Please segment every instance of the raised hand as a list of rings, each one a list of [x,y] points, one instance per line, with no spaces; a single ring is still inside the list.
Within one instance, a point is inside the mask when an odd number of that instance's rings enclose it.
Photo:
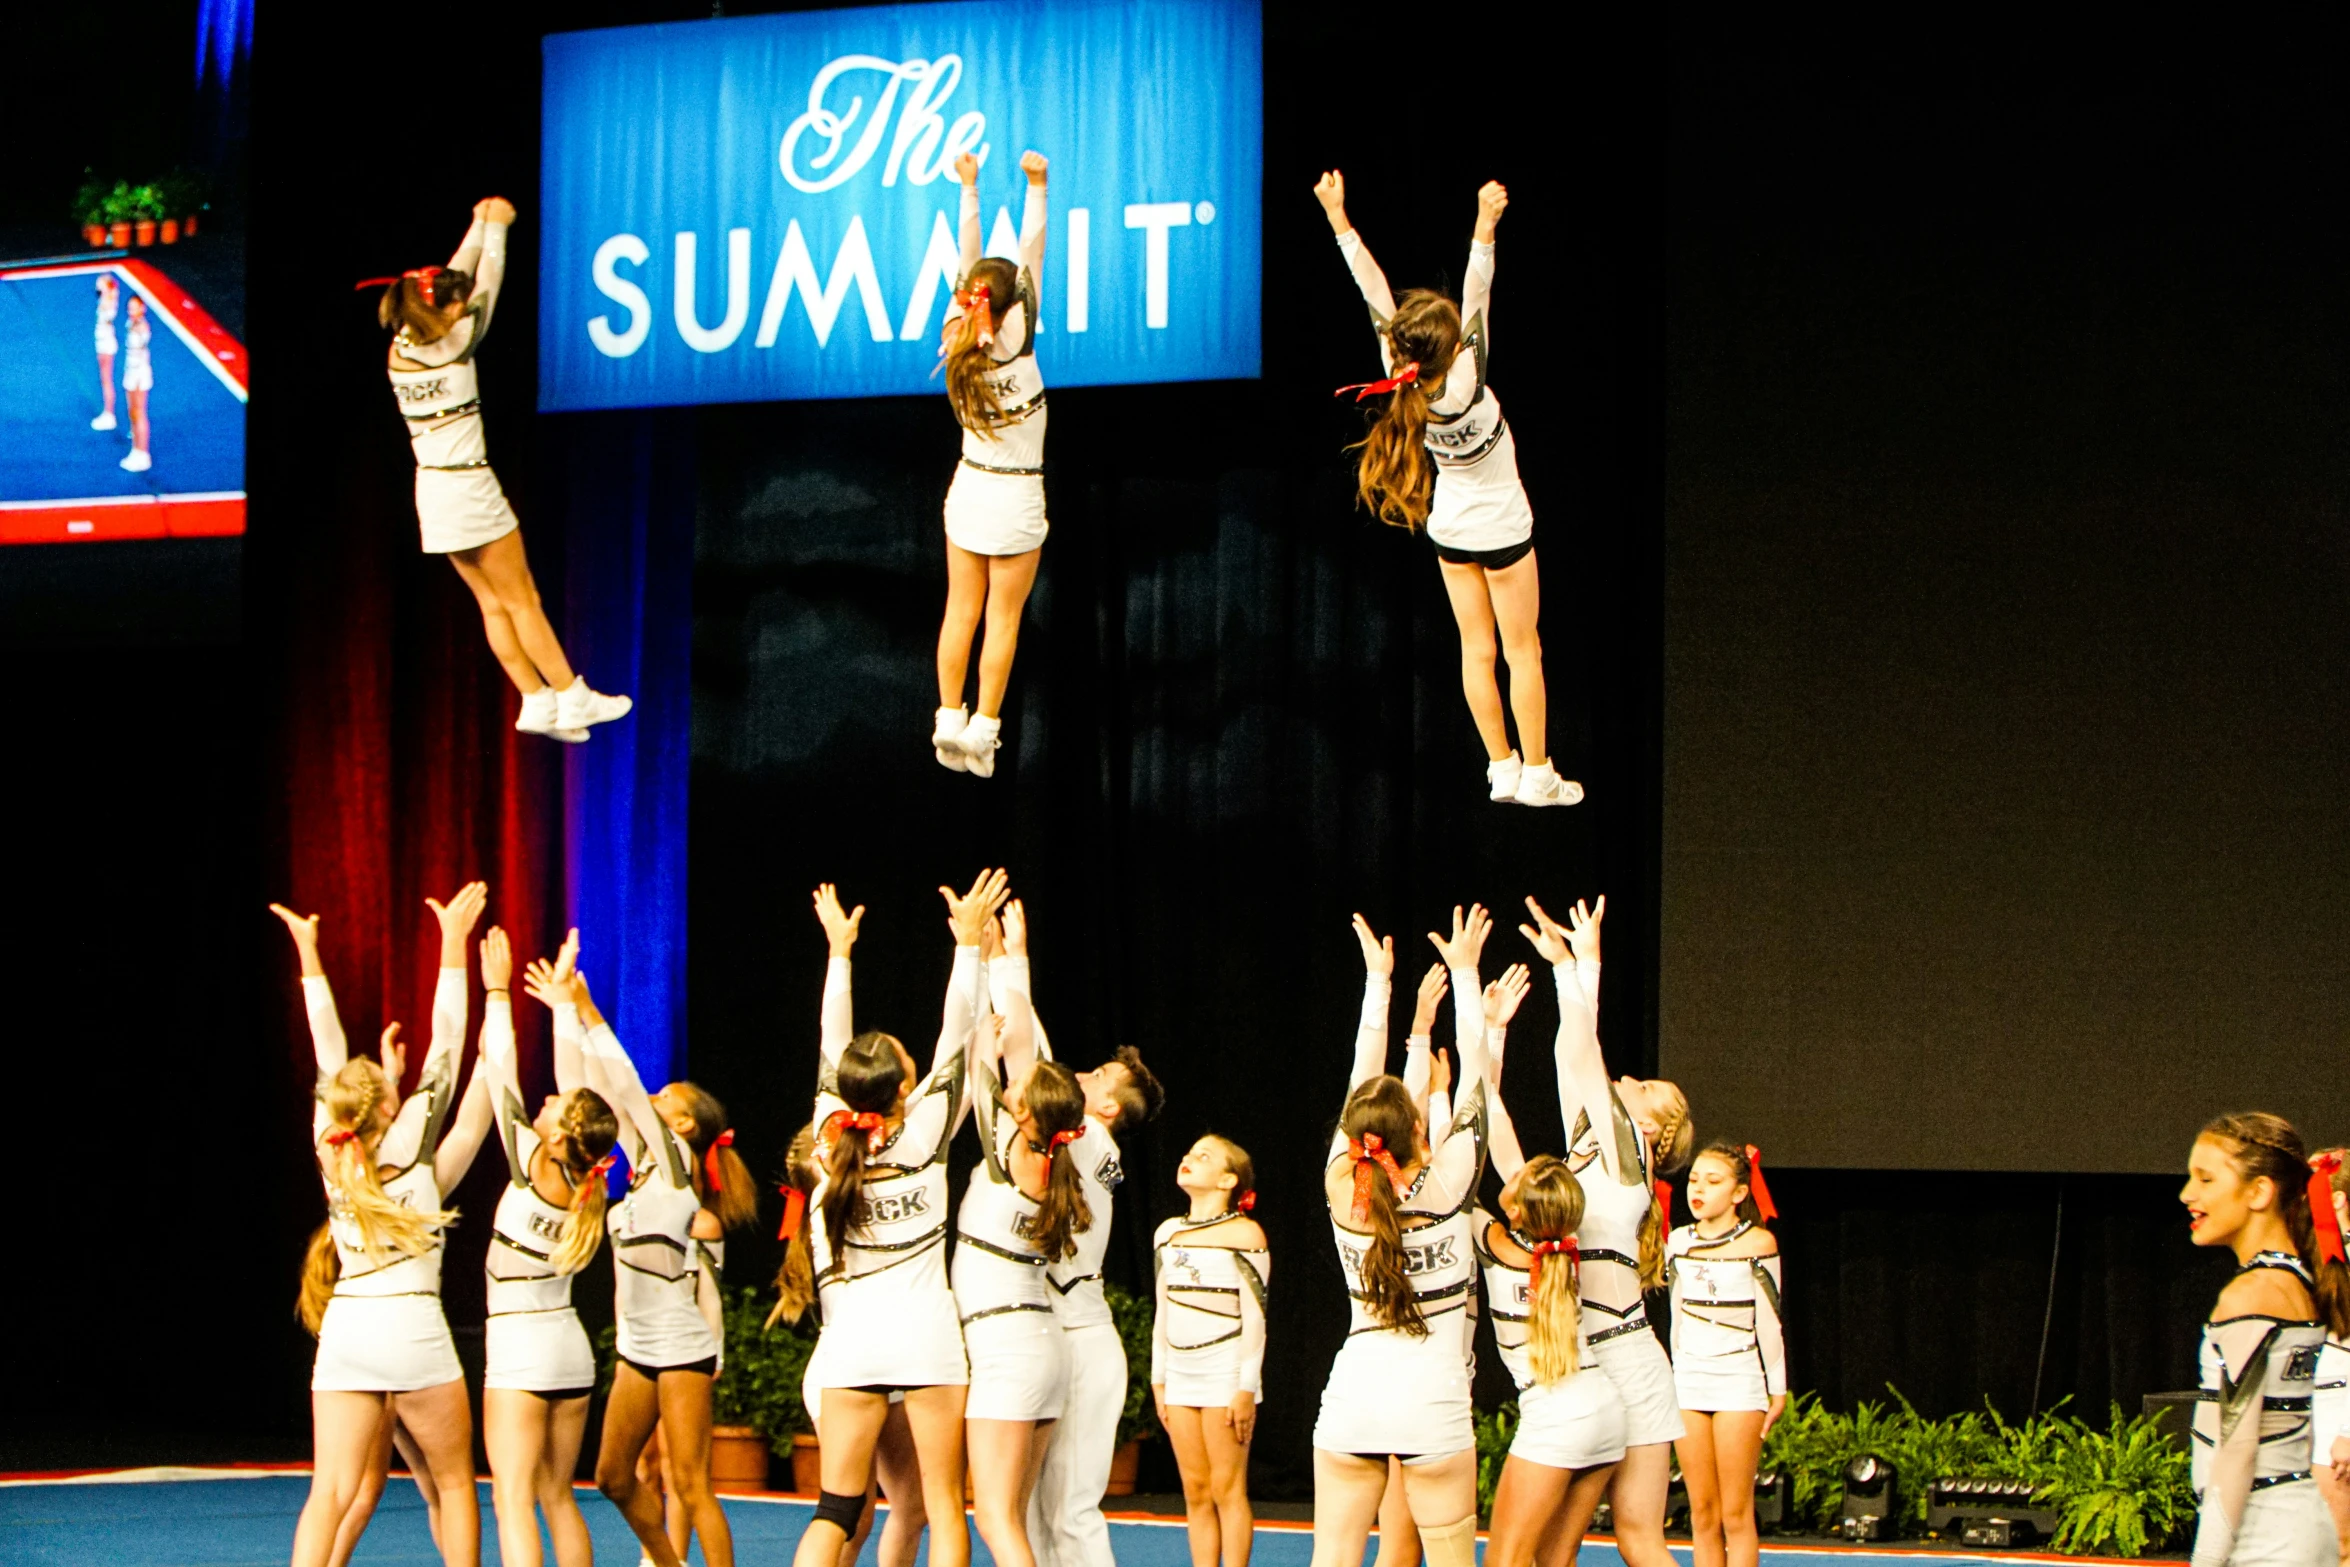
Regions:
[[[850,912],[844,914],[834,883],[820,884],[812,896],[814,911],[824,930],[828,945],[828,956],[836,958],[848,958],[858,937],[865,908],[861,903]]]
[[[1334,233],[1344,234],[1351,228],[1345,213],[1345,181],[1341,171],[1331,170],[1323,173],[1313,186],[1313,192],[1331,224]]]
[[[1475,229],[1475,238],[1478,243],[1489,244],[1493,242],[1496,224],[1508,205],[1508,192],[1499,181],[1487,181],[1478,192],[1478,213]]]
[[[1009,957],[1022,958],[1027,956],[1027,934],[1023,902],[1015,897],[1006,903],[1000,917],[1001,937],[1004,954]]]
[[[1579,899],[1569,916],[1568,940],[1579,962],[1598,962],[1600,958],[1600,928],[1605,912],[1605,896],[1601,896],[1589,906]]]
[[[509,938],[501,927],[493,925],[479,944],[480,966],[484,991],[504,991],[510,988],[512,969],[512,956]]]
[[[1033,150],[1023,152],[1018,165],[1026,176],[1029,184],[1033,186],[1042,186],[1046,184],[1048,163],[1044,155]]]
[[[1434,932],[1427,933],[1448,967],[1475,970],[1492,927],[1491,917],[1481,904],[1472,903],[1465,912],[1457,904],[1453,911],[1452,933],[1449,939]]]
[[[966,187],[976,187],[980,165],[978,158],[969,152],[957,155],[953,165],[954,171],[960,183]]]
[[[486,222],[512,224],[516,219],[516,209],[510,201],[503,197],[493,196],[482,200],[475,205],[474,216]]]
[[[1394,965],[1393,937],[1378,938],[1362,915],[1357,913],[1352,916],[1352,927],[1360,945],[1367,973],[1392,976]]]
[[[992,962],[1005,953],[1005,940],[1001,916],[995,916],[987,921],[982,933],[981,946],[981,957],[983,962]]]
[[[979,946],[987,923],[1008,899],[1008,874],[1002,869],[981,871],[967,893],[959,895],[949,886],[938,888],[947,905],[951,927],[959,946]]]
[[[386,1025],[379,1039],[379,1056],[384,1072],[395,1087],[404,1079],[405,1051],[399,1040],[401,1024],[395,1021]]]
[[[1454,1079],[1449,1050],[1439,1049],[1432,1054],[1429,1092],[1430,1098],[1442,1094],[1449,1094]]]
[[[573,1002],[572,977],[569,972],[558,972],[556,963],[544,958],[532,960],[525,968],[525,992],[550,1009]]]
[[[1449,972],[1440,961],[1431,965],[1419,984],[1413,1022],[1409,1033],[1415,1036],[1425,1036],[1431,1032],[1441,1005],[1449,989]]]
[[[425,901],[440,925],[444,938],[454,934],[461,939],[468,936],[486,906],[487,889],[486,882],[477,880],[464,885],[445,905],[429,896]]]
[[[300,916],[282,904],[271,903],[268,908],[285,925],[297,948],[301,973],[306,977],[323,977],[323,969],[318,956],[319,915]]]
[[[570,998],[578,1011],[583,1029],[591,1030],[603,1022],[603,1017],[593,1000],[588,983],[584,975],[575,971],[569,976]]]
[[[1512,965],[1496,980],[1486,987],[1483,997],[1484,1018],[1488,1029],[1506,1027],[1530,990],[1530,979],[1528,967],[1521,963]]]
[[[1536,923],[1532,925],[1520,924],[1519,933],[1532,944],[1543,959],[1555,967],[1569,961],[1571,955],[1566,930],[1550,917],[1531,895],[1524,901]]]

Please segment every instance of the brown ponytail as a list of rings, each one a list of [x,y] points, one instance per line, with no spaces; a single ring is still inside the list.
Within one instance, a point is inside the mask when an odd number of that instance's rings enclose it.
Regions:
[[[1537,1384],[1548,1386],[1572,1376],[1579,1367],[1581,1341],[1579,1287],[1572,1252],[1538,1255],[1529,1314],[1529,1345],[1531,1364]],[[1515,1197],[1524,1218],[1524,1236],[1538,1245],[1569,1244],[1585,1216],[1585,1194],[1568,1165],[1551,1155],[1530,1159],[1515,1181]]]
[[[322,1222],[310,1237],[306,1250],[297,1302],[297,1317],[314,1337],[319,1333],[327,1307],[340,1276],[340,1258],[334,1244],[330,1225]]]
[[[814,1137],[805,1126],[794,1137],[787,1151],[787,1205],[780,1238],[786,1243],[785,1255],[773,1282],[779,1297],[763,1325],[772,1330],[779,1322],[800,1320],[817,1300],[805,1200],[818,1183],[819,1173],[814,1151]]]
[[[1358,501],[1385,524],[1416,531],[1426,520],[1431,504],[1435,469],[1424,443],[1432,389],[1439,392],[1459,350],[1461,325],[1457,305],[1441,294],[1426,290],[1407,290],[1385,325],[1390,360],[1399,376],[1411,365],[1413,379],[1395,388],[1366,437],[1349,448],[1362,453],[1358,466]]]
[[[560,1274],[571,1275],[583,1270],[599,1250],[604,1234],[608,1191],[605,1178],[618,1137],[618,1119],[608,1102],[591,1089],[576,1089],[559,1117],[564,1143],[563,1167],[574,1192],[549,1262]]]
[[[1340,1129],[1352,1146],[1364,1149],[1371,1178],[1356,1178],[1357,1203],[1352,1215],[1355,1224],[1368,1226],[1369,1240],[1359,1264],[1362,1299],[1368,1313],[1383,1326],[1417,1338],[1429,1335],[1406,1271],[1402,1242],[1400,1200],[1385,1168],[1371,1159],[1374,1152],[1417,1151],[1418,1116],[1407,1087],[1392,1075],[1367,1079],[1352,1092],[1342,1116]]]
[[[999,257],[983,257],[957,287],[958,297],[971,297],[984,287],[985,302],[975,300],[948,327],[945,364],[945,384],[951,407],[962,425],[992,441],[1003,408],[992,378],[999,366],[981,338],[982,327],[995,328],[1018,298],[1018,273],[1011,263]]]
[[[668,1090],[684,1107],[695,1126],[687,1140],[694,1157],[693,1184],[705,1207],[714,1213],[725,1232],[743,1228],[757,1218],[757,1200],[748,1168],[732,1148],[733,1133],[722,1104],[710,1093],[688,1080],[670,1084]]]
[[[2318,1248],[2317,1225],[2311,1207],[2311,1183],[2316,1176],[2299,1133],[2282,1118],[2264,1113],[2246,1112],[2221,1116],[2207,1124],[2200,1135],[2235,1145],[2231,1162],[2243,1180],[2270,1178],[2278,1194],[2278,1208],[2299,1257],[2313,1277],[2316,1307],[2330,1334],[2338,1338],[2350,1337],[2350,1263],[2323,1258]]]
[[[1070,1145],[1083,1129],[1086,1099],[1072,1071],[1058,1061],[1038,1060],[1027,1081],[1024,1101],[1048,1162],[1047,1185],[1031,1227],[1030,1240],[1050,1263],[1075,1254],[1077,1232],[1090,1226],[1093,1221]]]
[[[836,1091],[849,1113],[838,1112],[825,1123],[823,1159],[826,1187],[821,1209],[831,1251],[824,1279],[840,1275],[845,1259],[844,1238],[853,1225],[861,1199],[867,1160],[887,1113],[896,1107],[905,1077],[903,1048],[895,1038],[877,1030],[858,1035],[844,1050],[836,1070]]]
[[[463,313],[463,306],[470,296],[472,279],[468,274],[444,268],[434,269],[428,298],[426,281],[412,273],[392,281],[380,296],[377,311],[380,325],[389,330],[404,330],[414,342],[432,342],[446,334]],[[442,302],[436,309],[435,298]]]

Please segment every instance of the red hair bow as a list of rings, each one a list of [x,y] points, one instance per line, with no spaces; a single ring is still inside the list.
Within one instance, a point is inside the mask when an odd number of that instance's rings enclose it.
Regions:
[[[1530,1249],[1532,1260],[1530,1271],[1530,1291],[1539,1291],[1545,1256],[1563,1255],[1568,1258],[1570,1267],[1579,1273],[1580,1252],[1577,1243],[1571,1238],[1536,1241]]]
[[[1378,1133],[1367,1133],[1359,1141],[1348,1139],[1348,1151],[1355,1164],[1353,1217],[1357,1223],[1365,1222],[1369,1216],[1370,1195],[1377,1170],[1384,1170],[1398,1198],[1408,1189],[1408,1182]]]
[[[1768,1222],[1778,1218],[1778,1211],[1767,1187],[1758,1149],[1749,1143],[1744,1149],[1749,1165],[1749,1181],[1750,1195],[1762,1220]]]
[[[955,303],[967,313],[976,306],[989,304],[991,299],[991,287],[985,282],[980,282],[956,291]]]
[[[322,1139],[327,1146],[338,1147],[353,1140],[357,1134],[352,1130],[344,1128],[337,1128],[328,1132]],[[2327,1207],[2330,1214],[2330,1199]]]
[[[886,1120],[879,1112],[856,1112],[844,1109],[833,1113],[824,1121],[823,1138],[827,1144],[834,1143],[845,1129],[858,1129],[871,1133],[881,1130]]]
[[[1045,1152],[1048,1158],[1060,1148],[1077,1140],[1081,1133],[1077,1130],[1063,1130],[1050,1135]]]
[[[2308,1186],[2308,1196],[2320,1263],[2343,1263],[2346,1259],[2345,1239],[2335,1210],[2331,1176],[2341,1167],[2339,1155],[2324,1154],[2311,1161],[2312,1174]]]
[[[1654,1193],[1661,1221],[1669,1226],[1672,1210],[1672,1186],[1669,1181],[1660,1179],[1654,1183]]]
[[[420,290],[429,306],[438,310],[444,302],[439,298],[439,281],[449,270],[437,264],[408,270],[399,275],[378,277],[361,280],[353,286],[357,292],[373,287],[387,287],[412,278],[421,284]]]
[[[778,1189],[786,1204],[777,1236],[778,1240],[788,1241],[796,1236],[801,1227],[806,1209],[806,1193],[796,1186],[788,1185]]]
[[[723,1191],[722,1168],[717,1156],[720,1149],[731,1147],[735,1139],[735,1132],[730,1128],[723,1131],[713,1140],[704,1157],[704,1172],[707,1185],[712,1192]]]
[[[1234,1204],[1235,1210],[1242,1213],[1251,1213],[1256,1205],[1257,1195],[1254,1189],[1240,1194]]]
[[[583,1182],[591,1182],[604,1177],[615,1167],[615,1155],[607,1154],[596,1161],[585,1174]]]
[[[1357,393],[1355,401],[1359,403],[1373,396],[1386,394],[1417,381],[1420,367],[1417,361],[1407,364],[1403,369],[1387,379],[1345,386],[1337,389],[1333,394],[1339,397],[1351,391]]]

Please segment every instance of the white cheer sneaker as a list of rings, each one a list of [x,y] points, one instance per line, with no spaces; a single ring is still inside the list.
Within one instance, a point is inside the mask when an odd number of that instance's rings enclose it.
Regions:
[[[134,448],[127,456],[120,460],[119,466],[126,471],[141,472],[149,470],[152,466],[152,459],[147,451]]]
[[[117,418],[112,412],[103,412],[90,422],[90,428],[94,431],[106,432],[115,430],[117,426]]]
[[[975,715],[965,725],[955,743],[964,755],[966,769],[974,776],[991,777],[995,768],[995,754],[1000,745],[1001,719]]]
[[[1506,759],[1489,762],[1486,770],[1489,783],[1489,798],[1496,802],[1511,803],[1515,800],[1522,772],[1522,764],[1518,753],[1514,751]]]
[[[571,685],[557,693],[557,724],[559,729],[584,731],[591,726],[613,721],[627,714],[633,706],[631,698],[625,695],[599,693],[589,687],[583,676],[577,676]]]
[[[1518,788],[1514,797],[1517,803],[1530,806],[1571,806],[1584,799],[1584,791],[1579,782],[1560,778],[1552,764],[1547,762],[1522,767]]]
[[[514,727],[520,732],[546,736],[567,743],[582,743],[587,737],[585,729],[566,729],[560,722],[558,693],[550,686],[542,686],[538,691],[525,694],[521,701],[521,711]]]
[[[968,722],[967,710],[960,706],[936,709],[932,739],[936,759],[943,766],[954,771],[965,771],[968,760],[957,742]]]

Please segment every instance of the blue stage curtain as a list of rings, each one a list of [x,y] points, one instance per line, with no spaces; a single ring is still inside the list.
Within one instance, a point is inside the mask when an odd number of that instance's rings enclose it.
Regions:
[[[649,1088],[685,1075],[686,828],[691,732],[692,583],[695,489],[692,415],[673,411],[578,415],[551,422],[564,561],[563,632],[573,666],[600,690],[627,692],[636,703],[630,716],[599,728],[566,756],[563,842],[568,915],[582,932],[584,973]]]

